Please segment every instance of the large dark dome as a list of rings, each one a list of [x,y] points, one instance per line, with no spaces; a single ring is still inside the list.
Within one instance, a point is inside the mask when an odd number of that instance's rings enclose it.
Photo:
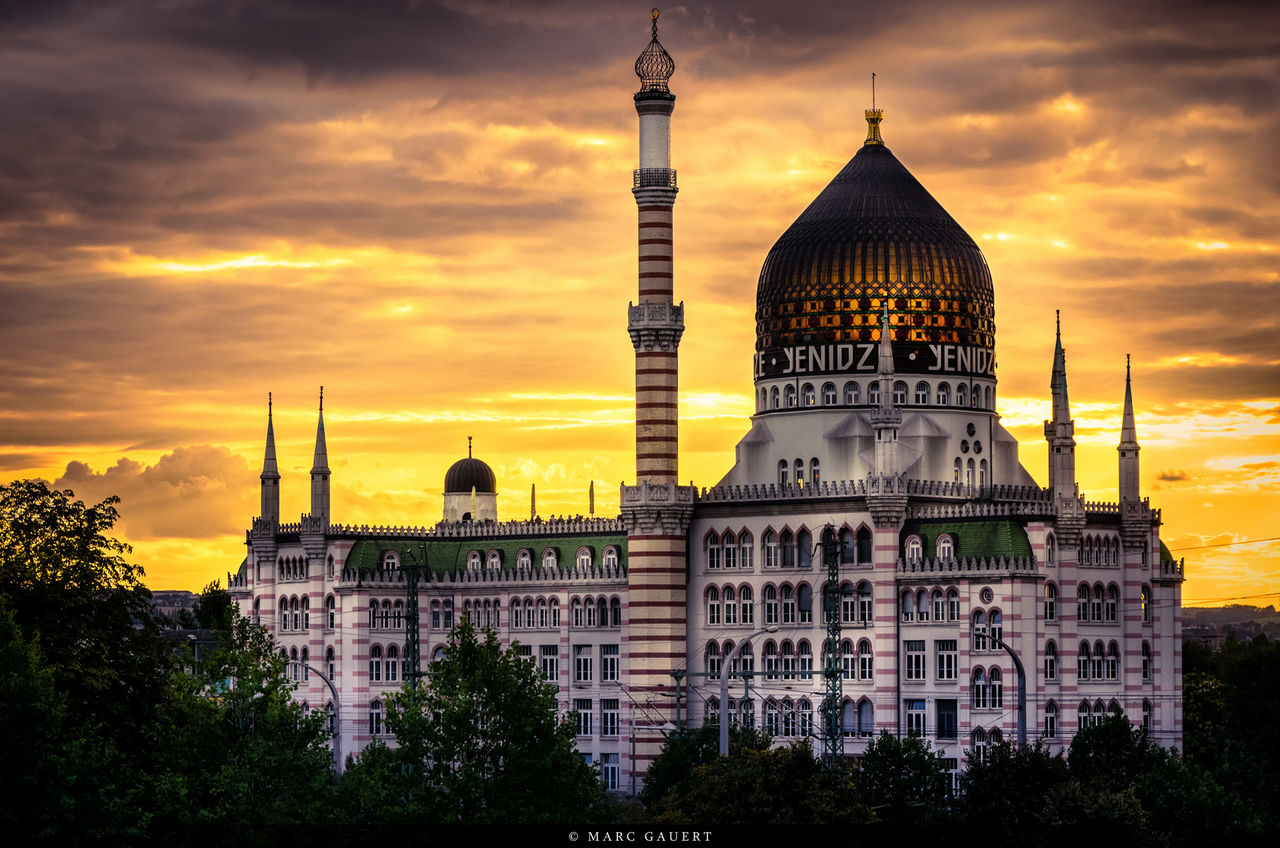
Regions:
[[[467,457],[455,462],[447,471],[444,483],[444,494],[468,494],[474,489],[478,493],[496,493],[496,477],[492,469],[483,460]]]
[[[876,141],[868,141],[778,240],[764,261],[757,289],[757,378],[792,373],[786,351],[800,346],[826,348],[843,343],[873,343],[879,341],[883,304],[887,298],[898,371],[921,373],[947,371],[993,376],[994,300],[991,276],[980,248],[874,134]],[[853,370],[823,366],[803,369],[808,373]],[[848,363],[848,356],[831,353],[829,360]],[[940,367],[941,356],[952,356],[950,367]],[[938,346],[958,346],[959,356]],[[869,366],[863,357],[861,371]]]

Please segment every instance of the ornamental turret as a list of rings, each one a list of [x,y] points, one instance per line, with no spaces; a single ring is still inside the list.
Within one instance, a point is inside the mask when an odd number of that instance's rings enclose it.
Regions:
[[[1137,440],[1136,427],[1133,408],[1129,355],[1127,353],[1124,403],[1121,438],[1118,446],[1119,462],[1119,499],[1122,504],[1140,501],[1139,462],[1140,447]]]
[[[311,508],[309,517],[312,522],[318,522],[320,526],[326,527],[330,520],[330,471],[327,460],[327,450],[323,414],[323,386],[320,390],[319,413],[313,463],[310,473],[311,477]]]
[[[1075,471],[1075,455],[1074,424],[1069,407],[1065,358],[1065,350],[1061,344],[1060,313],[1056,321],[1056,339],[1050,386],[1052,398],[1052,419],[1044,422],[1044,430],[1049,452],[1049,486],[1056,500],[1063,497],[1075,499],[1078,495]]]
[[[272,397],[269,392],[268,407],[268,423],[263,468],[260,476],[261,498],[260,519],[273,530],[279,525],[280,495],[279,484],[280,478],[277,463],[272,411]]]

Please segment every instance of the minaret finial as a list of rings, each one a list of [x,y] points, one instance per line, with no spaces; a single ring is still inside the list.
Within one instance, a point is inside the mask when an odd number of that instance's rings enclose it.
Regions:
[[[319,410],[322,414],[323,410],[323,385],[320,386],[319,401]]]
[[[272,396],[272,392],[269,391],[268,397],[268,401],[269,421],[272,416],[273,402]]]
[[[652,24],[652,35],[655,40],[657,37],[657,23],[660,15],[660,11],[657,7],[653,7],[650,12]]]
[[[1056,335],[1060,338],[1061,333],[1060,322],[1060,309],[1055,309],[1055,328]]]
[[[675,62],[658,40],[657,23],[660,12],[654,7],[651,11],[651,41],[635,62],[635,72],[642,84],[638,96],[657,92],[660,99],[669,94],[668,83],[675,70]]]
[[[468,458],[472,458],[472,436],[468,435]]]
[[[1130,362],[1131,354],[1126,353],[1126,384],[1128,384],[1130,380],[1131,371],[1130,370]]]
[[[880,134],[880,124],[883,119],[884,112],[876,107],[875,100],[875,83],[876,73],[872,72],[872,108],[863,112],[868,123],[868,134],[863,146],[883,146],[884,142]]]

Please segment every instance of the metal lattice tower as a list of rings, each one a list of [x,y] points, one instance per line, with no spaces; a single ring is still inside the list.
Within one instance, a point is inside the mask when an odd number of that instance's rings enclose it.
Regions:
[[[842,630],[840,613],[840,543],[834,529],[828,524],[820,544],[827,577],[823,605],[827,628],[827,641],[826,662],[823,672],[825,698],[823,704],[824,731],[823,736],[823,758],[828,767],[833,767],[843,755],[842,709],[843,691],[843,660],[841,646]]]
[[[404,657],[402,678],[415,687],[422,675],[420,658],[419,581],[420,572],[425,566],[425,562],[420,562],[411,549],[407,547],[404,552],[406,560],[412,560],[412,564],[402,560],[401,569],[405,576],[406,596],[406,624]],[[427,553],[424,545],[423,552],[424,561]]]

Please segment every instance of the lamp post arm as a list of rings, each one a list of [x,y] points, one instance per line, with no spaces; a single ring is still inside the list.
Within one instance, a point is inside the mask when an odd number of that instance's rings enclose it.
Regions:
[[[340,715],[340,704],[338,692],[333,682],[324,674],[310,664],[299,661],[290,661],[290,664],[296,664],[306,668],[320,678],[328,687],[332,695],[334,722],[334,765],[336,774],[342,774],[342,763],[340,749],[341,730]]]

